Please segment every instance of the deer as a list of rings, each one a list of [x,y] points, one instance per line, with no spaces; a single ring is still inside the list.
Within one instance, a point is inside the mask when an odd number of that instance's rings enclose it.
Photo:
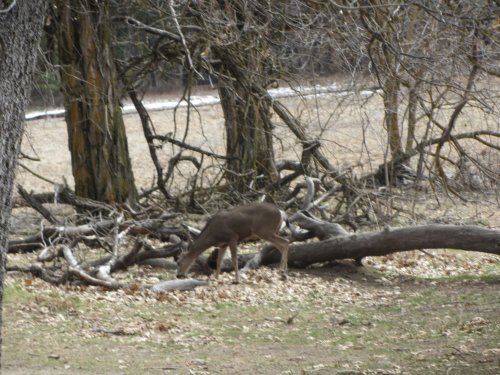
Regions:
[[[240,283],[237,254],[237,246],[242,240],[259,238],[273,244],[281,253],[280,269],[286,273],[288,261],[288,241],[278,234],[284,224],[287,224],[286,215],[275,204],[265,202],[239,206],[218,212],[208,221],[198,237],[190,243],[186,251],[181,254],[178,260],[177,278],[185,277],[190,267],[203,252],[213,246],[219,248],[216,265],[215,278],[219,277],[223,258],[228,246],[230,249],[232,262],[235,273],[235,284]]]

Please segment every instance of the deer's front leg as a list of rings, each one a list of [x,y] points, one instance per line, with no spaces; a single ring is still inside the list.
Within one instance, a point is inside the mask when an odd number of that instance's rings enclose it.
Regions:
[[[237,247],[237,241],[232,239],[229,243],[229,244],[231,255],[232,262],[235,273],[235,283],[238,284],[239,282],[239,273],[238,266]]]
[[[286,272],[288,268],[288,244],[286,244],[283,248],[281,252],[281,256],[280,269],[284,272]]]
[[[218,252],[216,266],[216,272],[215,277],[218,278],[220,274],[221,270],[221,267],[224,256],[226,252],[227,246],[222,246],[218,248]]]

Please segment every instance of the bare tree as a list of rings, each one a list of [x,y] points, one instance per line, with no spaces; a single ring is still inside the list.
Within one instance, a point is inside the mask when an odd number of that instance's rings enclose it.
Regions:
[[[235,191],[242,193],[252,189],[268,188],[278,180],[278,173],[275,164],[269,102],[262,99],[260,90],[267,88],[276,76],[273,72],[273,57],[270,51],[269,39],[272,32],[271,24],[275,16],[275,9],[259,1],[222,1],[200,3],[194,8],[198,25],[203,28],[213,60],[209,70],[217,77],[219,94],[225,119],[226,153],[227,158],[225,178]]]
[[[46,2],[42,0],[26,1],[14,1],[0,1],[0,311],[3,311],[4,277],[7,249],[6,249],[11,209],[12,188],[20,145],[24,127],[24,113],[29,97],[37,47],[41,34]],[[1,328],[2,320],[0,315],[0,349],[2,340]],[[1,349],[0,350],[0,368],[1,366]]]
[[[422,3],[388,2],[375,0],[359,6],[352,7],[335,5],[359,16],[359,24],[364,35],[366,54],[370,57],[372,71],[381,88],[385,112],[384,125],[387,132],[390,158],[378,175],[379,182],[388,179],[393,182],[399,163],[408,163],[415,150],[420,148],[418,170],[421,176],[423,165],[427,167],[427,176],[435,176],[447,186],[449,170],[458,165],[458,161],[465,158],[475,164],[491,177],[496,178],[489,167],[469,153],[454,136],[459,130],[460,119],[465,109],[474,107],[487,113],[497,112],[495,88],[486,87],[480,82],[494,72],[493,68],[497,53],[494,46],[498,47],[498,32],[494,25],[494,5],[491,1],[446,3],[436,2]],[[430,134],[440,133],[440,141],[428,143]],[[434,162],[430,162],[424,154],[433,153]],[[445,157],[442,149],[453,151]],[[490,133],[494,137],[498,137],[498,133]]]

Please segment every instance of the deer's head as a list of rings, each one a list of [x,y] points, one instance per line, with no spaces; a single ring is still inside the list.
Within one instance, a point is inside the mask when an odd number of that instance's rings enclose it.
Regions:
[[[177,273],[176,278],[186,278],[187,273],[188,269],[192,262],[189,255],[194,245],[194,244],[190,236],[188,236],[188,242],[183,242],[182,246],[182,250],[177,260]]]

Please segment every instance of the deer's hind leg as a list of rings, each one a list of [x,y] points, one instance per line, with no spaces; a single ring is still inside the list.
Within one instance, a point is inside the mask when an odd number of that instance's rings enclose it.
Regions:
[[[238,265],[237,246],[237,240],[232,240],[230,241],[229,242],[229,247],[230,249],[232,262],[235,273],[235,283],[238,284],[239,282],[239,274]]]
[[[216,272],[215,277],[218,278],[220,274],[221,270],[221,267],[224,256],[226,252],[227,247],[225,244],[224,246],[221,246],[218,248],[218,252],[216,264]]]
[[[279,250],[281,254],[280,268],[283,272],[287,271],[288,265],[288,241],[285,239],[276,234],[274,234],[261,238],[270,242]]]

